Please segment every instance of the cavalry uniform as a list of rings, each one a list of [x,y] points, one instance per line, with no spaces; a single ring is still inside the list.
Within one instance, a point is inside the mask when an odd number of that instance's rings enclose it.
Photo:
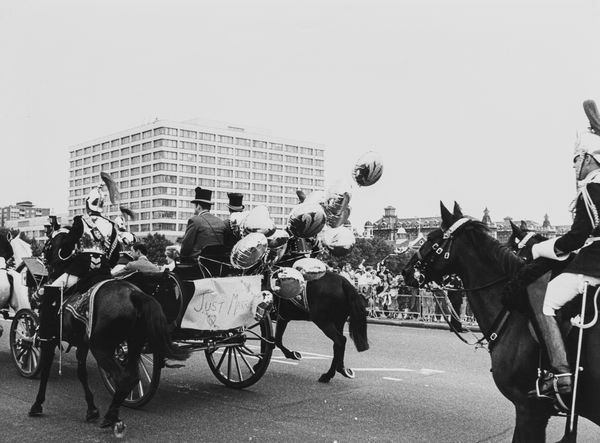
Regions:
[[[584,102],[584,108],[591,124],[590,129],[578,135],[575,145],[574,156],[574,165],[579,191],[571,206],[574,216],[573,223],[570,230],[563,236],[536,244],[532,249],[533,258],[543,257],[559,260],[566,260],[572,251],[578,253],[563,272],[548,283],[543,304],[542,315],[536,316],[547,350],[553,373],[549,373],[541,379],[541,386],[536,386],[536,390],[530,393],[543,397],[558,394],[570,394],[572,390],[572,376],[562,335],[555,318],[555,312],[583,291],[584,281],[593,284],[600,284],[600,120],[594,102]]]
[[[120,245],[118,232],[114,223],[101,215],[104,197],[101,189],[94,189],[86,200],[87,214],[75,216],[72,226],[60,251],[60,257],[64,259],[72,255],[64,273],[49,286],[67,288],[73,286],[79,279],[92,273],[109,277],[111,268],[116,265],[119,259]]]

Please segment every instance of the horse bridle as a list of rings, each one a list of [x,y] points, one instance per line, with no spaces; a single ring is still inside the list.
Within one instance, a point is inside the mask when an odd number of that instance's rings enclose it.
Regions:
[[[446,231],[442,230],[442,244],[434,243],[428,251],[424,254],[422,254],[420,249],[416,251],[417,259],[413,267],[419,274],[415,273],[415,278],[419,284],[419,288],[426,282],[425,271],[435,261],[436,257],[443,257],[444,260],[449,260],[451,248],[454,238],[453,234],[464,224],[471,219],[466,217],[462,217],[451,225]]]
[[[414,269],[420,273],[420,280],[416,277],[420,287],[425,284],[426,278],[424,271],[435,261],[436,257],[441,257],[446,260],[450,259],[451,248],[455,232],[470,219],[465,217],[462,217],[451,225],[446,231],[443,231],[441,244],[434,243],[429,251],[422,255],[420,250],[417,251],[417,262],[413,265]],[[449,324],[452,331],[464,342],[470,345],[480,345],[484,339],[488,339],[490,351],[492,345],[496,342],[510,315],[510,311],[504,308],[496,317],[492,324],[491,330],[475,343],[469,343],[461,337],[459,333]],[[467,292],[471,292],[485,289],[507,280],[508,276],[503,276],[488,283],[472,288],[464,288],[463,290]]]

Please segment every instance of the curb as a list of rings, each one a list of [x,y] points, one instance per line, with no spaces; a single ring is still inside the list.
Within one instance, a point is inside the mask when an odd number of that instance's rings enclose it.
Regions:
[[[447,323],[443,322],[438,323],[426,322],[416,320],[408,321],[404,320],[382,319],[367,318],[367,323],[373,324],[377,324],[393,326],[408,327],[424,329],[433,329],[444,330],[451,331]],[[470,326],[469,329],[473,332],[480,332],[479,326]]]

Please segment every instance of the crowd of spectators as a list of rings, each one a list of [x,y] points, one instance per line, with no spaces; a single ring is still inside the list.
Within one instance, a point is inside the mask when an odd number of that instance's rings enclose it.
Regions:
[[[380,263],[376,266],[364,266],[364,262],[354,269],[349,263],[344,264],[341,269],[333,269],[351,282],[364,298],[369,316],[373,318],[393,318],[409,320],[420,320],[430,322],[443,322],[450,312],[446,299],[447,295],[456,313],[460,318],[462,322],[472,322],[473,318],[460,285],[460,281],[453,277],[444,282],[443,288],[433,283],[426,288],[416,288],[407,286],[400,274],[395,275],[384,264]]]

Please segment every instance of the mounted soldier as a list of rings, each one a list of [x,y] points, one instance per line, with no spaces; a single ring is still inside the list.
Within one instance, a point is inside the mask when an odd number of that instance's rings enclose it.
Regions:
[[[117,228],[112,221],[102,215],[104,207],[105,195],[101,185],[91,190],[85,201],[85,214],[74,217],[72,226],[67,235],[64,245],[58,253],[60,258],[68,263],[63,274],[58,277],[50,284],[45,286],[45,291],[58,291],[62,288],[68,289],[82,279],[93,279],[105,277],[110,278],[111,274],[111,269],[117,262],[119,257],[120,245]]]
[[[553,373],[548,372],[541,379],[538,386],[530,394],[542,397],[552,397],[555,393],[568,395],[572,393],[572,374],[560,329],[554,314],[569,301],[576,297],[582,291],[584,281],[592,285],[600,284],[600,205],[600,116],[593,101],[589,100],[584,103],[584,109],[590,122],[590,128],[578,134],[575,144],[574,155],[574,167],[579,190],[570,207],[574,216],[570,230],[563,235],[534,245],[532,249],[533,258],[544,257],[556,260],[566,260],[573,251],[577,254],[560,275],[549,282],[545,294],[542,311],[543,315],[539,315],[539,325],[548,354]]]

